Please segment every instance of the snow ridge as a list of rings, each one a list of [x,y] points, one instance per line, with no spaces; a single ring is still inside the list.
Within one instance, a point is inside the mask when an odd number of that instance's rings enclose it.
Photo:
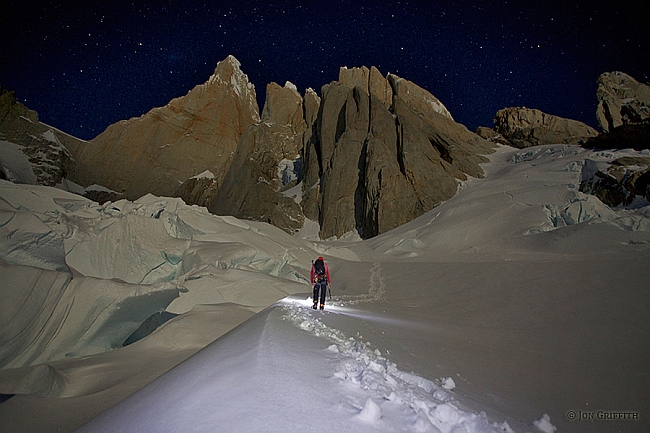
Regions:
[[[334,378],[343,384],[349,384],[369,394],[356,417],[363,422],[376,424],[382,430],[388,428],[395,431],[411,431],[445,433],[453,431],[476,432],[495,432],[512,431],[505,421],[503,424],[490,423],[485,413],[476,414],[459,409],[455,400],[443,385],[439,386],[430,380],[399,370],[395,364],[384,357],[378,349],[372,349],[370,343],[366,343],[347,336],[339,330],[328,326],[320,320],[317,313],[311,313],[310,309],[295,304],[282,307],[286,310],[284,318],[303,330],[334,343],[327,348],[338,360],[335,369]]]

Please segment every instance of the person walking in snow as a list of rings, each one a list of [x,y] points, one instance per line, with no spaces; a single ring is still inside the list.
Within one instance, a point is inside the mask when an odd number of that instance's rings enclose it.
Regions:
[[[324,309],[326,294],[327,289],[331,281],[328,265],[324,261],[323,257],[318,257],[318,259],[313,263],[310,274],[310,279],[313,285],[313,309],[317,309],[319,297],[319,291],[320,293],[320,310]]]

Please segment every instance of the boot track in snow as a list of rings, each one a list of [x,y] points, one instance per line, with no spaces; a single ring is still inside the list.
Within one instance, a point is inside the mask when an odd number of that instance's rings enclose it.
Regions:
[[[294,325],[309,333],[332,343],[327,349],[336,359],[334,378],[339,382],[351,385],[363,393],[368,394],[366,400],[359,405],[357,418],[362,421],[373,424],[380,430],[432,432],[452,432],[456,428],[469,432],[512,432],[507,423],[491,423],[485,413],[476,414],[459,409],[458,404],[449,392],[454,386],[453,378],[442,378],[439,385],[430,380],[399,370],[394,363],[383,357],[379,349],[372,349],[370,344],[345,335],[342,331],[326,325],[320,318],[324,314],[304,307],[300,302],[286,303],[284,307],[285,312],[284,319],[291,321]],[[371,293],[365,297],[380,299],[383,295],[383,284],[380,274],[380,267],[378,263],[371,270]],[[347,303],[339,301],[335,298],[334,305],[340,306]],[[355,304],[364,300],[356,299],[349,302]],[[407,418],[407,425],[402,424]],[[326,310],[325,314],[333,313]]]

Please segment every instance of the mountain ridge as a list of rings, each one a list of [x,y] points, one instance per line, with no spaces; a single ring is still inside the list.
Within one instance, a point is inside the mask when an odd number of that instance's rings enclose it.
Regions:
[[[211,212],[271,223],[291,234],[301,229],[306,218],[318,222],[323,240],[353,232],[365,238],[383,233],[415,218],[454,195],[460,183],[468,177],[481,177],[480,155],[489,154],[498,143],[519,147],[555,143],[579,144],[599,137],[597,132],[581,122],[553,116],[534,109],[514,107],[497,111],[494,129],[479,127],[475,134],[456,121],[440,100],[414,83],[390,73],[385,76],[375,67],[340,67],[338,80],[322,86],[321,96],[307,88],[302,96],[293,84],[268,83],[264,106],[260,113],[254,88],[235,57],[230,55],[218,64],[210,78],[162,107],[154,107],[143,115],[114,123],[91,141],[68,140],[63,149],[69,153],[63,174],[54,178],[70,180],[83,186],[102,185],[101,192],[84,192],[95,200],[134,199],[149,194],[182,198],[187,203],[208,207]],[[615,102],[615,91],[602,90],[607,86],[621,88],[621,83],[608,84],[614,79],[634,80],[617,72],[600,77],[598,94],[610,98],[598,105],[598,117],[618,115],[603,113],[607,109],[623,109],[625,121],[646,116],[646,101],[630,104],[628,91],[624,102]],[[647,86],[636,83],[642,97]],[[640,114],[631,114],[631,107],[639,106]],[[73,187],[83,194],[84,188]]]

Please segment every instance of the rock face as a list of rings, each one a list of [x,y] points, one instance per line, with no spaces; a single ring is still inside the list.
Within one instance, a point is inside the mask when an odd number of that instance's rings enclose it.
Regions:
[[[536,109],[531,109],[523,107],[511,107],[497,111],[494,121],[495,125],[494,131],[501,135],[515,147],[522,148],[538,145],[555,144],[582,144],[590,138],[599,135],[596,130],[581,122],[548,114]]]
[[[599,101],[596,115],[602,132],[596,137],[592,138],[586,143],[587,147],[612,149],[633,148],[639,150],[650,148],[650,86],[639,83],[631,77],[621,72],[612,72],[603,74],[599,77],[597,95]]]
[[[421,117],[435,119],[437,115],[441,115],[453,121],[451,114],[441,102],[430,93],[424,89],[409,81],[401,78],[393,74],[389,74],[388,78],[396,96],[404,101],[414,113]]]
[[[190,178],[183,182],[178,188],[175,195],[181,198],[188,204],[195,204],[206,207],[209,207],[215,194],[219,190],[220,183],[212,172],[206,169],[206,171]]]
[[[591,138],[585,143],[585,147],[597,149],[623,149],[630,148],[638,150],[650,149],[650,123],[642,123],[640,124],[624,124],[619,126],[608,132],[602,132],[596,137]]]
[[[311,220],[318,221],[319,215],[320,173],[322,173],[322,168],[317,149],[318,147],[318,140],[317,121],[320,111],[321,99],[312,88],[307,90],[303,99],[303,103],[307,128],[303,136],[303,146],[301,152],[301,159],[303,162],[301,178],[301,192],[302,190],[301,206],[304,215]]]
[[[344,84],[351,88],[358,87],[362,88],[367,94],[373,94],[387,107],[392,106],[393,89],[377,68],[373,66],[369,69],[365,67],[353,68],[341,67],[339,73],[339,82]]]
[[[580,191],[597,196],[601,201],[611,207],[624,207],[631,206],[636,202],[645,205],[650,201],[650,157],[626,157],[616,159],[610,164],[603,165],[591,160],[586,160],[581,173]]]
[[[455,194],[458,180],[466,179],[466,175],[482,176],[482,171],[478,164],[488,160],[479,155],[492,152],[492,145],[453,121],[445,107],[431,94],[408,81],[391,74],[386,78],[365,68],[343,69],[339,80],[323,87],[319,113],[303,152],[305,159],[302,206],[312,219],[317,211],[321,238],[338,237],[347,232],[357,230],[365,239],[387,231],[415,218]],[[387,96],[392,93],[392,100],[388,105]],[[380,96],[372,89],[379,89]],[[314,185],[319,185],[317,194]]]
[[[339,80],[322,87],[322,99],[309,88],[303,98],[289,81],[283,87],[274,83],[268,84],[265,104],[260,118],[253,88],[234,57],[229,57],[217,65],[214,75],[204,84],[197,86],[186,95],[140,117],[114,124],[92,141],[72,143],[69,149],[78,162],[73,180],[82,185],[99,184],[106,188],[95,189],[97,195],[120,194],[132,200],[149,193],[161,196],[179,196],[187,203],[205,206],[213,213],[268,222],[290,233],[302,229],[306,217],[319,222],[321,238],[339,237],[351,231],[368,238],[395,228],[430,210],[456,193],[459,182],[470,176],[481,177],[483,173],[479,164],[488,160],[483,156],[493,151],[494,145],[455,122],[446,107],[430,93],[411,82],[391,74],[384,77],[377,68],[341,68]]]
[[[492,142],[502,144],[500,145],[512,146],[512,143],[507,140],[503,136],[492,129],[487,127],[480,126],[476,129],[475,133],[480,136],[480,137]]]
[[[597,97],[599,102],[596,115],[600,128],[606,132],[611,132],[616,128],[622,125],[637,124],[650,120],[650,86],[638,82],[628,75],[621,72],[602,73],[598,80]]]
[[[229,170],[216,194],[210,200],[209,210],[214,213],[269,222],[291,233],[302,228],[305,217],[319,222],[321,238],[338,237],[355,230],[364,238],[375,236],[409,221],[456,194],[457,182],[468,176],[483,176],[479,164],[488,160],[479,155],[491,153],[492,145],[453,121],[447,109],[430,93],[410,82],[393,75],[385,77],[375,68],[357,68],[341,68],[339,80],[322,87],[322,100],[309,88],[302,99],[290,82],[283,87],[273,83],[269,85],[261,122],[251,126],[244,132]]]
[[[55,186],[67,177],[73,176],[75,171],[75,162],[66,146],[83,144],[82,141],[39,122],[38,114],[17,101],[14,92],[0,87],[0,140],[7,141],[14,144],[16,152],[22,153],[29,162],[34,173],[27,176],[29,180],[23,176],[19,179],[14,178],[8,165],[8,161],[3,162],[3,155],[0,153],[0,178],[22,182],[50,186]]]
[[[155,108],[141,117],[119,122],[108,127],[104,132],[87,144],[69,149],[79,162],[74,180],[83,185],[100,184],[118,192],[124,192],[127,199],[135,199],[148,193],[163,196],[173,196],[179,194],[179,187],[183,182],[208,170],[214,174],[213,183],[220,185],[229,167],[241,136],[250,125],[259,122],[259,114],[254,88],[240,68],[240,64],[234,57],[230,56],[218,64],[214,73],[207,82],[192,89],[186,96],[177,98],[162,108]]]
[[[302,146],[303,134],[307,128],[303,112],[303,100],[294,85],[287,82],[283,88],[275,83],[268,84],[265,104],[262,115],[261,123],[249,127],[240,140],[237,151],[221,186],[211,202],[209,209],[212,213],[232,215],[242,218],[268,222],[289,232],[297,231],[303,226],[304,218],[299,204],[288,191],[297,184],[301,166],[300,153]]]

